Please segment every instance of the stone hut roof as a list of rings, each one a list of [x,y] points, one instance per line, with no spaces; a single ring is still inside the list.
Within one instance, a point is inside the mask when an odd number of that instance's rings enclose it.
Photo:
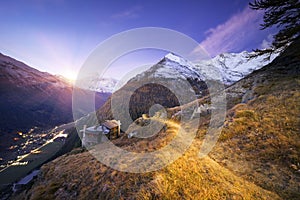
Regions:
[[[106,121],[102,123],[102,125],[109,129],[112,129],[119,126],[118,122],[115,120],[106,120]]]

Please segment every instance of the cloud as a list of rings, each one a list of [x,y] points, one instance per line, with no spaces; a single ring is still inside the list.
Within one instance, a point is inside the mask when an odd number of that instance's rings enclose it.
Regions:
[[[197,53],[204,50],[201,49],[203,48],[212,56],[225,52],[228,52],[240,50],[246,43],[252,40],[259,29],[259,25],[262,21],[263,11],[251,10],[250,8],[246,7],[243,11],[236,14],[231,17],[226,22],[206,31],[207,36],[205,40],[201,42],[199,46],[192,52]]]
[[[133,7],[127,10],[117,13],[113,15],[112,14],[112,18],[117,19],[127,18],[126,19],[136,18],[140,15],[139,14],[138,15],[139,11],[143,8],[139,6],[134,6],[136,7]]]
[[[273,39],[273,35],[271,34],[269,34],[267,38],[263,40],[260,46],[260,49],[267,49],[271,46]]]

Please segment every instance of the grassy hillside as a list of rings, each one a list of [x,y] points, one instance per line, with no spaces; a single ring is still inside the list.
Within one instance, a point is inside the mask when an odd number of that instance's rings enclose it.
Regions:
[[[202,159],[198,157],[198,149],[199,143],[195,142],[190,150],[182,157],[164,169],[155,172],[139,174],[119,172],[105,166],[99,162],[87,152],[83,153],[63,156],[48,164],[42,168],[42,174],[29,192],[20,194],[17,198],[24,197],[32,199],[62,199],[66,198],[71,199],[168,199],[280,199],[277,195],[237,176],[233,173],[208,157]]]
[[[264,188],[275,191],[283,197],[290,199],[298,199],[300,193],[299,189],[300,177],[300,120],[299,116],[300,112],[300,78],[293,75],[290,77],[271,81],[267,84],[259,85],[254,89],[257,97],[245,104],[239,104],[232,108],[229,112],[225,127],[219,140],[219,144],[210,155],[224,166],[241,176],[256,183]]]

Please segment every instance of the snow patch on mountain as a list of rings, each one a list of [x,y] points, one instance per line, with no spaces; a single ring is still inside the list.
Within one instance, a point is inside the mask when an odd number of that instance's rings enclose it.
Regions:
[[[138,81],[145,78],[159,78],[176,79],[180,79],[195,78],[202,79],[204,78],[199,72],[192,62],[189,61],[172,53],[168,53],[161,61],[154,65],[149,69],[131,79],[130,81]]]
[[[118,80],[111,78],[98,77],[94,77],[94,78],[89,79],[87,85],[87,89],[98,92],[103,93],[113,93],[118,82]]]
[[[165,57],[166,61],[169,61],[174,62],[182,66],[188,66],[192,68],[193,68],[193,63],[187,60],[172,53],[168,53]]]
[[[223,81],[225,84],[229,85],[243,78],[254,71],[259,69],[273,61],[279,54],[273,54],[268,61],[264,55],[255,57],[250,59],[251,53],[244,51],[240,53],[223,53],[211,59],[198,62],[196,65],[198,68],[200,73],[207,77],[213,76],[211,72],[217,69],[221,73]],[[210,77],[213,78],[215,77]]]

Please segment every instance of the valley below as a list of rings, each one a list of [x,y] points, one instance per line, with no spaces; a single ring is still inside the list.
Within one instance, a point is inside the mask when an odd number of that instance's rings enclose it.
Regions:
[[[66,153],[70,151],[74,148],[80,146],[80,140],[74,127],[74,123],[69,123],[56,127],[52,130],[43,134],[43,136],[36,134],[36,136],[29,139],[29,145],[26,145],[27,141],[23,146],[16,147],[16,154],[20,154],[16,158],[12,157],[6,164],[2,164],[2,168],[0,170],[0,188],[2,196],[5,197],[5,196],[17,191],[19,190],[15,188],[21,188],[25,186],[30,182],[30,180],[23,183],[18,181],[25,177],[34,170],[39,169],[43,164],[52,160],[57,157]]]

